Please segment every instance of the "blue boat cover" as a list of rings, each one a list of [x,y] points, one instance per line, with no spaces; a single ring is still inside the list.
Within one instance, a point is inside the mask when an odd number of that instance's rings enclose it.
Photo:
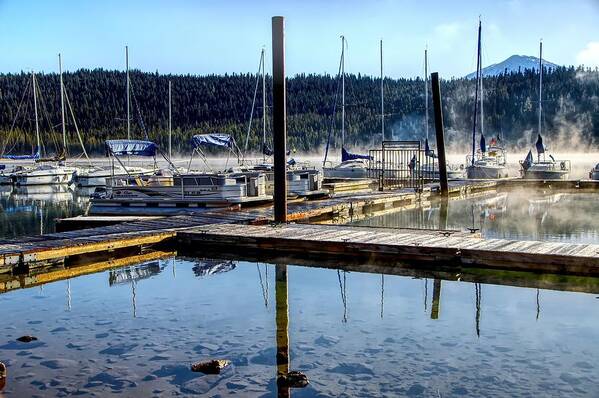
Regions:
[[[482,153],[486,153],[486,143],[484,135],[481,135],[480,144],[480,149]]]
[[[368,155],[353,154],[349,152],[344,148],[342,148],[342,162],[349,160],[355,160],[359,159],[372,160],[372,157]]]
[[[40,151],[35,151],[37,152],[31,155],[12,155],[6,154],[1,156],[1,158],[5,159],[16,160],[36,160],[40,159]]]
[[[533,156],[531,151],[530,149],[523,163],[522,162],[522,166],[525,171],[529,169],[532,166],[533,162]]]
[[[432,149],[431,151],[429,144],[428,139],[427,137],[425,140],[425,155],[432,158],[437,158],[437,157]]]
[[[227,134],[214,133],[216,134],[200,134],[192,136],[192,142],[196,148],[203,146],[213,146],[224,147],[232,149],[235,145],[235,142],[232,136]]]
[[[141,140],[128,140],[124,139],[122,140],[109,140],[105,141],[105,145],[106,155],[122,156],[126,155],[139,156],[146,156],[151,157],[156,155],[158,148],[154,142]]]
[[[538,154],[541,154],[545,152],[545,149],[543,143],[542,137],[539,133],[538,136],[536,144],[535,143],[536,149]]]

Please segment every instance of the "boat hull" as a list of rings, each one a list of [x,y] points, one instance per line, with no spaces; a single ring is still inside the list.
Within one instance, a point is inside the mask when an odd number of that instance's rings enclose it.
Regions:
[[[73,173],[65,172],[63,173],[41,174],[22,174],[13,176],[13,181],[17,186],[40,185],[59,185],[70,184],[72,181]]]
[[[569,173],[569,171],[555,170],[528,170],[523,172],[522,178],[525,179],[548,180],[567,180]]]
[[[506,167],[496,166],[495,167],[481,166],[473,165],[475,166],[468,166],[466,169],[467,179],[499,179],[508,177],[508,170]]]

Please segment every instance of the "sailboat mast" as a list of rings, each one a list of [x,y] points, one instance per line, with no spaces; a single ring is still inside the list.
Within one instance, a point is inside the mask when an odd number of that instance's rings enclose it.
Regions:
[[[169,158],[172,159],[172,83],[169,79],[168,86],[168,146]]]
[[[345,145],[345,69],[344,54],[345,44],[345,40],[344,36],[341,36],[342,41],[341,64],[342,89],[342,120],[341,137],[342,149]]]
[[[385,135],[384,118],[385,118],[384,111],[384,85],[383,62],[383,41],[381,38],[380,43],[380,80],[381,78],[380,84],[381,106],[381,133],[382,141],[386,140],[385,139]]]
[[[483,81],[483,77],[484,79],[482,68],[483,70],[482,55],[482,50],[479,54],[480,60],[479,62],[480,66],[480,128],[481,136],[484,136],[484,100]]]
[[[428,59],[427,48],[425,48],[425,76],[424,80],[425,102],[425,126],[426,138],[428,141],[429,131],[429,112],[428,89]]]
[[[542,53],[542,45],[543,47],[542,40],[540,41],[539,54],[539,95],[538,118],[538,134],[540,135],[542,131],[542,86],[543,76]]]
[[[34,72],[32,70],[32,83],[33,91],[34,111],[35,119],[36,139],[36,143],[37,147],[36,150],[39,155],[41,149],[40,144],[39,122],[38,117],[37,99],[37,95],[36,91],[37,91],[36,85],[37,86]]]
[[[130,130],[130,84],[129,65],[128,46],[125,46],[126,54],[126,101],[127,123],[127,137],[128,141],[131,137]]]
[[[261,54],[262,79],[262,143],[263,161],[266,161],[266,155],[264,149],[266,142],[266,100],[265,69],[265,50],[263,47]]]
[[[61,109],[62,132],[63,138],[63,149],[66,156],[67,147],[66,136],[65,113],[64,93],[64,89],[62,69],[62,62],[61,55],[59,52],[58,56],[59,64],[60,89]]]
[[[480,65],[481,57],[480,59],[481,45],[481,33],[482,27],[480,19],[479,21],[478,33],[477,56],[476,84],[475,94],[474,109],[473,125],[472,136],[472,146],[471,161],[471,165],[474,165],[475,157],[475,148],[476,144],[475,140],[476,134],[477,116],[478,106],[478,93],[480,86]]]

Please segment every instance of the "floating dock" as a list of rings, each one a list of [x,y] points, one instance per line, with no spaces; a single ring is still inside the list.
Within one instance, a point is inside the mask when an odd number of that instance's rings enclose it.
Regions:
[[[272,207],[258,207],[234,211],[229,209],[207,210],[191,214],[156,217],[78,217],[61,221],[60,226],[63,230],[93,226],[97,227],[4,241],[0,241],[0,273],[27,271],[64,264],[65,259],[96,253],[100,255],[130,248],[160,247],[165,250],[177,250],[182,246],[199,250],[218,247],[224,252],[242,255],[251,252],[276,252],[281,255],[295,255],[313,253],[341,258],[357,257],[368,260],[387,262],[391,261],[442,265],[447,264],[468,267],[546,272],[581,275],[599,275],[599,245],[592,245],[487,239],[467,232],[308,224],[313,222],[336,224],[350,222],[377,214],[417,206],[438,197],[438,186],[431,184],[418,191],[403,189],[393,191],[345,194],[341,193],[328,199],[289,203],[288,220],[297,223],[272,226]],[[449,182],[450,198],[466,197],[497,190],[504,184],[516,185],[509,180],[504,182],[490,181],[463,181]]]

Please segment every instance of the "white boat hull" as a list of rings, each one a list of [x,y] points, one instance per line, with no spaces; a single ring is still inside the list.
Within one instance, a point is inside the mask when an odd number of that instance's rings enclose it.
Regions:
[[[550,180],[566,180],[569,175],[569,171],[555,170],[528,170],[523,172],[522,178],[525,179]]]
[[[506,178],[509,176],[507,167],[503,166],[485,166],[471,165],[466,168],[467,179],[497,179]]]
[[[72,181],[73,173],[67,172],[62,173],[40,174],[21,174],[14,176],[14,181],[17,186],[40,185],[49,185],[70,184]]]

